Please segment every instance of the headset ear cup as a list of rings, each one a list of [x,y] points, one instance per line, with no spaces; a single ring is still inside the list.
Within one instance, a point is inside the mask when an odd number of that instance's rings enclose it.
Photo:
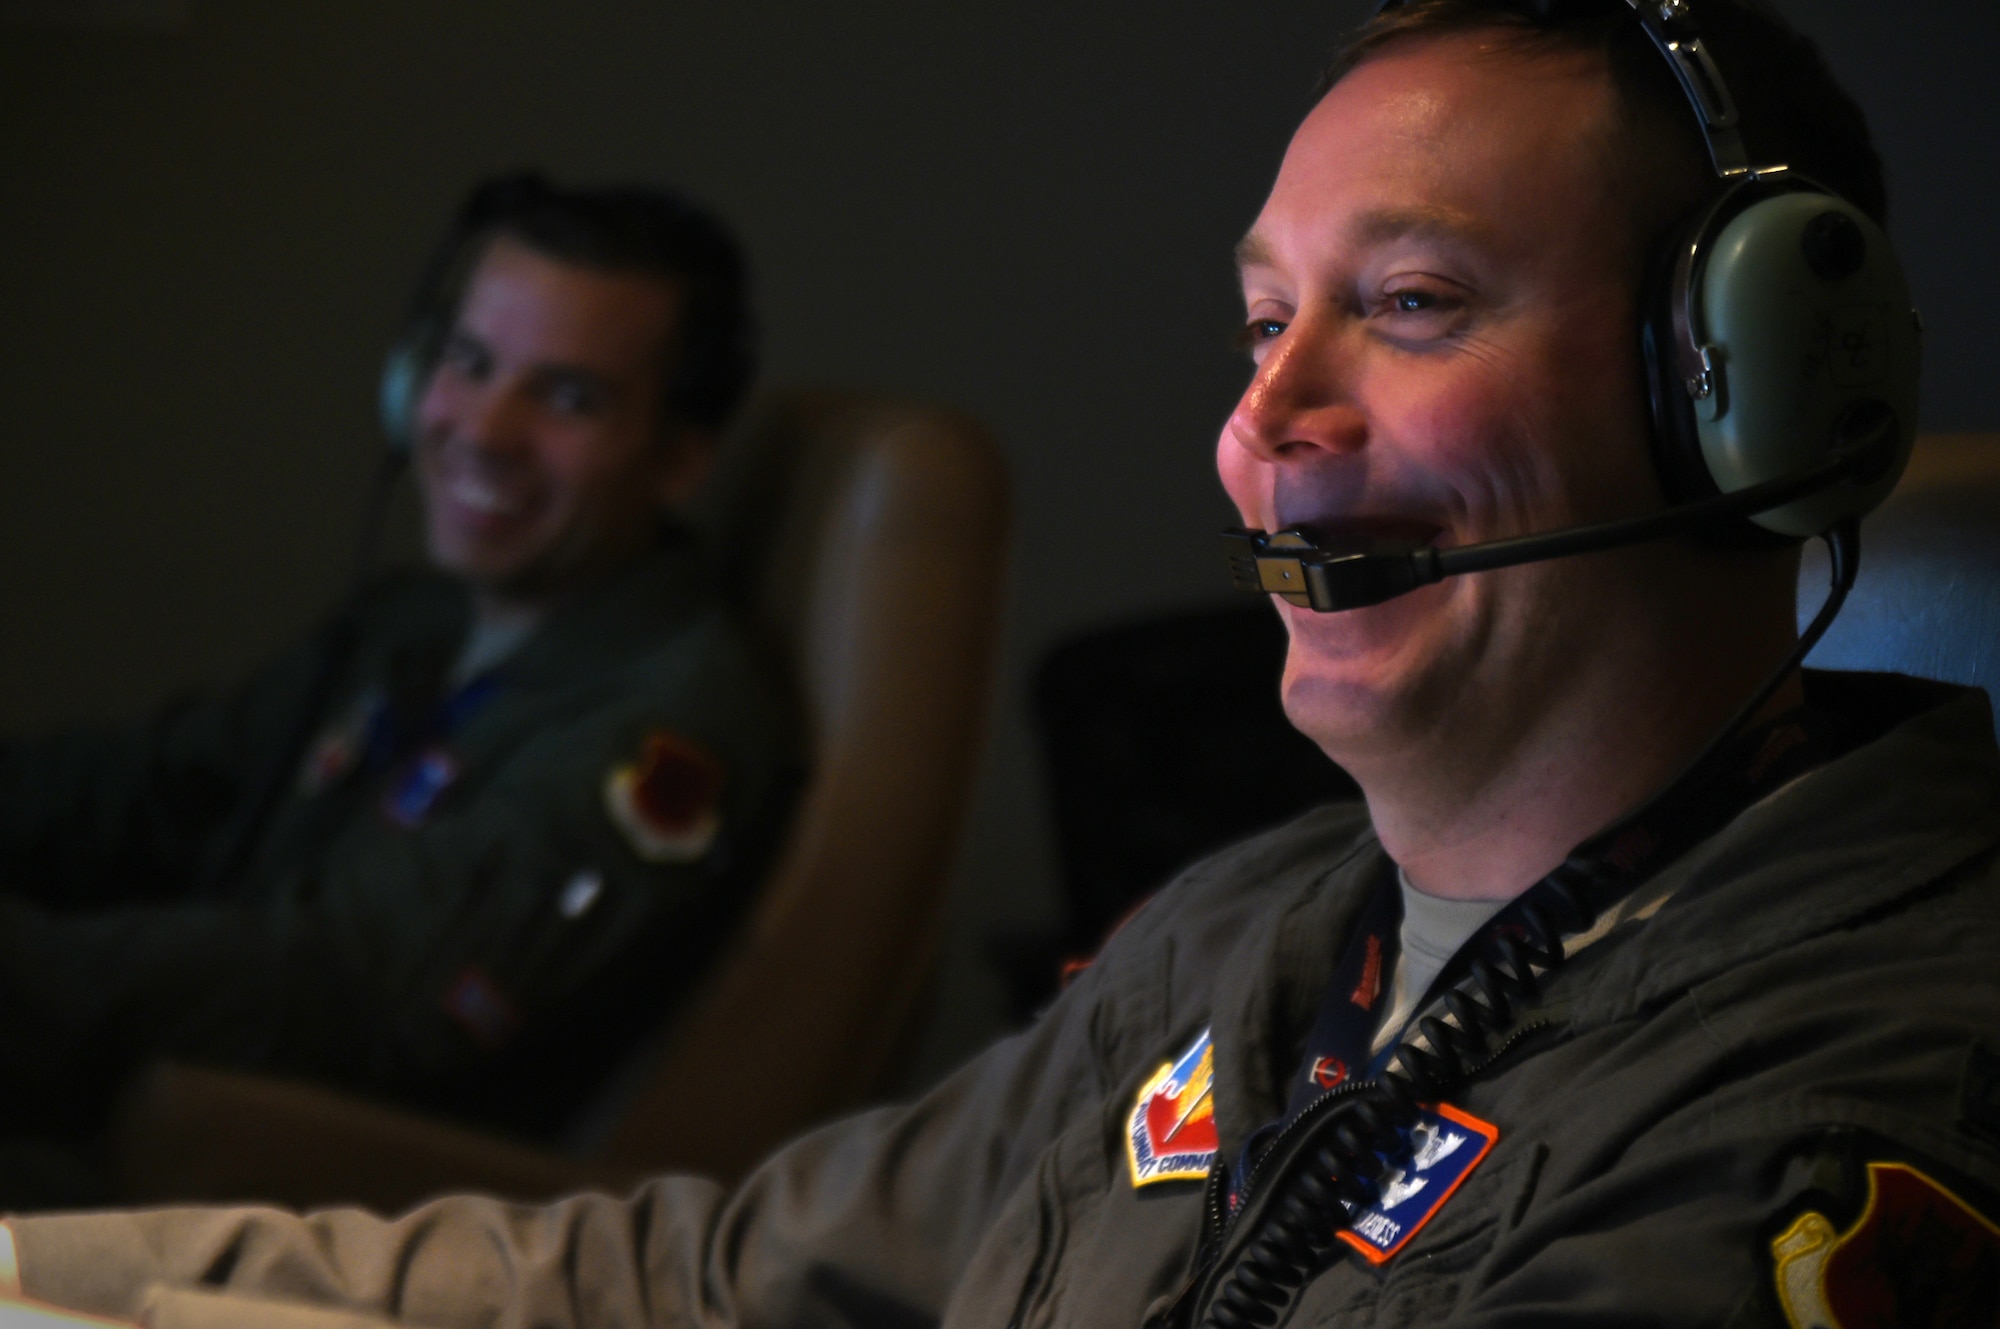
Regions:
[[[1642,303],[1641,351],[1646,373],[1652,424],[1651,441],[1654,465],[1668,503],[1676,506],[1715,497],[1722,492],[1706,461],[1694,402],[1675,354],[1678,257],[1696,242],[1702,229],[1700,217],[1678,228],[1673,241],[1659,252],[1651,268]],[[1723,518],[1691,537],[1711,546],[1728,549],[1768,548],[1794,543],[1791,538],[1774,535],[1745,517]]]
[[[1918,359],[1906,280],[1885,235],[1863,213],[1804,178],[1782,174],[1736,185],[1712,201],[1657,261],[1646,298],[1642,338],[1653,411],[1655,464],[1670,502],[1680,503],[1736,491],[1821,462],[1848,441],[1843,421],[1886,414],[1896,422],[1897,452],[1878,477],[1841,486],[1764,513],[1719,524],[1708,538],[1727,547],[1768,547],[1801,539],[1874,507],[1892,488],[1914,440]],[[1707,385],[1698,401],[1688,386],[1697,377]]]
[[[435,338],[422,326],[408,331],[395,342],[386,356],[378,390],[378,416],[389,449],[399,453],[409,453],[415,445],[417,405],[430,371],[435,350]]]
[[[1683,226],[1652,263],[1642,303],[1641,351],[1646,372],[1652,423],[1652,447],[1655,466],[1667,500],[1675,505],[1715,496],[1720,492],[1703,456],[1694,406],[1678,368],[1675,355],[1674,282],[1677,255],[1694,240],[1693,227]]]
[[[1885,438],[1887,457],[1868,475],[1749,518],[1758,529],[1804,539],[1871,510],[1891,491],[1908,457],[1916,432],[1920,353],[1906,276],[1881,228],[1852,205],[1801,177],[1768,186],[1739,187],[1705,226],[1684,324],[1714,370],[1713,392],[1694,411],[1701,457],[1717,488],[1729,493],[1826,460],[1838,449],[1860,443],[1856,422],[1875,422],[1859,432]]]

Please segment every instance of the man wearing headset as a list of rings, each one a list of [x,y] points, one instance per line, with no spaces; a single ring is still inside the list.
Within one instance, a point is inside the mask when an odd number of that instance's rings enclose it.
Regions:
[[[368,587],[320,636],[224,698],[174,705],[142,730],[0,747],[0,1135],[0,1202],[16,1205],[76,1196],[63,1143],[91,1131],[118,1079],[145,1057],[167,1055],[314,1077],[534,1134],[556,1131],[689,979],[750,891],[796,773],[797,739],[786,689],[721,603],[688,533],[666,514],[698,483],[752,369],[742,259],[721,223],[676,196],[637,188],[564,190],[518,175],[475,188],[430,270],[390,372],[391,432],[409,435],[433,568]]]
[[[1996,1073],[2000,764],[1983,696],[1908,679],[1795,675],[1794,549],[1744,527],[1745,514],[1827,530],[1845,581],[1860,513],[1892,482],[1910,436],[1914,359],[1907,295],[1881,233],[1881,182],[1858,115],[1805,42],[1737,0],[1520,6],[1483,0],[1413,0],[1365,29],[1299,130],[1240,255],[1255,373],[1218,446],[1221,475],[1248,525],[1245,576],[1278,592],[1292,642],[1283,690],[1292,718],[1361,780],[1367,811],[1330,808],[1194,867],[1137,915],[1031,1030],[990,1050],[914,1106],[867,1113],[790,1145],[732,1194],[685,1177],[532,1210],[446,1199],[401,1219],[220,1210],[28,1220],[11,1225],[23,1292],[65,1305],[198,1325],[250,1313],[379,1317],[421,1324],[1148,1326],[1507,1324],[1818,1325],[1991,1323],[2000,1300],[2000,1075]],[[1754,455],[1659,528],[1603,525],[1668,507],[1689,477],[1651,459],[1656,433],[1685,428],[1704,445],[1765,410],[1778,456]],[[1642,291],[1668,237],[1725,195],[1729,207],[1687,236],[1698,290],[1676,282],[1641,356]]]

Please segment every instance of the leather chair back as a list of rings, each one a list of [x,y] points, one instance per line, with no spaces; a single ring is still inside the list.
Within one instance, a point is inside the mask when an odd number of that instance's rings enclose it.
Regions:
[[[865,1098],[911,1033],[940,947],[945,886],[986,720],[1006,562],[1008,491],[999,449],[977,424],[953,412],[832,392],[797,392],[762,400],[729,445],[691,520],[708,538],[740,605],[785,657],[804,696],[814,759],[789,838],[740,935],[692,998],[597,1156],[606,1164],[736,1177],[777,1142]]]
[[[1884,506],[1863,522],[1859,573],[1847,605],[1808,661],[1821,668],[1899,672],[1981,687],[2000,697],[2000,434],[1939,434],[1920,437],[1906,476]],[[1801,571],[1800,622],[1808,621],[1825,596],[1827,572],[1823,548],[1810,545]]]

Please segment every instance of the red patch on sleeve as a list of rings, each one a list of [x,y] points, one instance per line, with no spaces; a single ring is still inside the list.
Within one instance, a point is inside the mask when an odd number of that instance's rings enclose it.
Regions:
[[[647,733],[636,761],[616,766],[607,778],[604,790],[605,809],[642,859],[653,862],[691,862],[706,853],[719,829],[719,801],[726,774],[720,762],[699,745],[669,730],[655,730]]]

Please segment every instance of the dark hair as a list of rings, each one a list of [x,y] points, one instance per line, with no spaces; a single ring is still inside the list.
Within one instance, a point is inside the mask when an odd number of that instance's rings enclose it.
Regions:
[[[671,281],[682,296],[673,336],[666,339],[662,400],[670,418],[707,429],[725,425],[744,396],[755,369],[755,328],[748,302],[746,266],[739,245],[725,225],[705,209],[668,190],[628,185],[583,189],[558,188],[536,173],[526,172],[482,180],[467,194],[450,233],[426,265],[413,302],[408,326],[449,323],[485,243],[504,234],[549,257],[607,272],[644,274]]]
[[[1840,195],[1880,223],[1886,223],[1888,199],[1882,164],[1861,110],[1833,76],[1816,44],[1754,0],[1688,0],[1706,44],[1738,103],[1750,156],[1756,164],[1784,164]],[[1494,30],[1522,50],[1577,50],[1603,56],[1631,122],[1654,122],[1663,114],[1673,116],[1688,144],[1701,146],[1694,114],[1676,78],[1624,0],[1413,0],[1380,12],[1353,35],[1322,76],[1314,100],[1371,57],[1403,41],[1460,32]]]

